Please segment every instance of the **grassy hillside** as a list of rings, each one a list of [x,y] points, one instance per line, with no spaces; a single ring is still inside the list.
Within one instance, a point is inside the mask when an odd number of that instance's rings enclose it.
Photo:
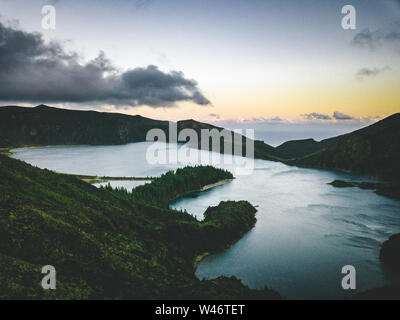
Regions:
[[[354,173],[363,174],[380,178],[398,181],[400,180],[400,112],[367,127],[345,135],[338,137],[332,145],[318,152],[296,159],[288,161],[289,164],[302,166],[337,170]]]
[[[34,108],[28,108],[12,106],[0,108],[0,147],[16,147],[26,145],[72,145],[77,144],[100,145],[105,145],[122,144],[130,142],[134,142],[145,141],[147,131],[153,128],[159,128],[164,130],[168,130],[168,122],[154,120],[138,116],[134,116],[112,113],[103,113],[92,111],[79,111],[62,109],[49,107],[44,105],[41,105]]]
[[[112,145],[146,141],[146,135],[149,130],[157,128],[163,130],[168,138],[169,132],[169,125],[167,121],[154,120],[136,115],[132,116],[124,114],[69,110],[42,105],[32,108],[10,106],[0,107],[0,148],[45,145]],[[201,148],[200,129],[217,130],[221,132],[222,128],[192,120],[184,120],[177,123],[178,131],[185,129],[192,129],[198,132],[199,139],[198,148]],[[272,147],[261,141],[255,141],[255,156],[259,158],[275,160],[279,159],[279,153]],[[244,139],[241,135],[242,140],[241,145],[243,145]],[[223,143],[220,150],[223,151]]]
[[[258,140],[254,140],[254,158],[275,161],[279,161],[284,158],[283,154],[278,150],[262,141]],[[197,147],[201,149],[201,129],[216,130],[221,132],[224,128],[211,125],[200,122],[191,119],[189,120],[178,121],[178,132],[184,129],[188,128],[192,129],[196,131],[199,138],[197,142]],[[236,133],[236,137],[240,137],[239,142],[236,141],[233,134],[231,134],[233,145],[231,152],[237,148],[242,151],[241,155],[246,156],[246,145],[244,137]],[[225,140],[221,139],[220,146],[220,151],[223,152],[224,150],[224,141]],[[210,139],[208,145],[208,150],[214,150]],[[226,131],[230,132],[230,131],[225,129]]]
[[[187,213],[179,212],[145,201],[137,201],[130,195],[121,191],[98,189],[73,177],[35,168],[23,162],[0,155],[0,299],[91,299],[95,298],[126,299],[200,299],[279,298],[278,294],[270,290],[260,291],[249,290],[234,278],[222,278],[212,281],[200,281],[194,276],[193,265],[194,258],[203,252],[218,250],[230,244],[251,228],[255,220],[255,209],[247,202],[224,202],[207,214],[207,220],[199,222]],[[57,271],[57,290],[43,290],[40,284],[42,278],[41,267],[49,264],[54,265]],[[201,183],[211,183],[228,173],[212,168],[203,169],[187,168],[185,173],[195,178],[203,170],[214,171],[216,175],[210,175],[210,180]]]
[[[302,157],[312,154],[327,148],[333,144],[338,140],[338,137],[332,138],[323,140],[318,142],[313,139],[309,139],[288,141],[275,148],[280,152],[285,159],[290,159]]]
[[[28,108],[12,106],[0,107],[0,149],[7,151],[7,148],[34,145],[74,145],[78,144],[99,145],[111,145],[145,141],[147,131],[156,128],[163,130],[168,138],[168,122],[149,119],[143,117],[112,113],[103,113],[92,111],[79,111],[60,109],[41,105],[34,108]],[[397,165],[400,161],[400,114],[395,114],[370,126],[351,133],[318,142],[312,139],[289,141],[275,148],[261,141],[254,141],[254,157],[260,159],[285,162],[290,165],[336,170],[367,175],[385,179],[400,180],[400,172]],[[214,130],[221,132],[223,128],[192,120],[184,120],[177,123],[178,132],[184,129],[192,129],[197,132],[199,139],[192,147],[201,148],[201,129]],[[239,146],[244,156],[246,150],[244,137],[240,136]],[[220,139],[220,152],[224,152],[224,140]],[[211,140],[203,141],[211,150]],[[233,133],[229,131],[232,138]]]

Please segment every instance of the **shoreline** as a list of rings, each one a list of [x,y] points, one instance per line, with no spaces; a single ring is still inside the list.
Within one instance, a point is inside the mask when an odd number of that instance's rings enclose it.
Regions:
[[[193,264],[193,268],[195,272],[196,271],[198,264],[205,258],[210,255],[212,254],[210,252],[206,252],[204,253],[199,255],[195,257]]]
[[[74,177],[80,180],[90,184],[102,183],[112,181],[150,181],[154,180],[154,177],[118,177],[100,176],[90,175],[70,174],[61,172],[53,171],[59,174],[70,176]],[[0,148],[0,154],[3,154],[11,158],[14,154],[13,150],[22,149],[33,149],[37,148],[53,146],[53,145],[45,146],[41,146],[35,145],[33,146],[24,146],[13,148]],[[54,145],[56,146],[87,146],[85,145]]]
[[[230,248],[235,244],[241,240],[245,234],[251,231],[255,226],[257,222],[256,215],[257,210],[256,210],[254,206],[249,203],[248,204],[253,207],[254,211],[254,222],[247,230],[243,230],[237,234],[237,237],[232,238],[230,242],[227,243],[221,247],[214,247],[208,250],[208,251],[201,254],[196,255],[193,261],[193,265],[194,271],[195,273],[198,266],[206,257],[220,253],[221,253]],[[200,223],[204,222],[204,220],[200,222]],[[220,206],[222,202],[218,205],[219,206]]]
[[[75,177],[87,183],[91,184],[102,183],[112,181],[151,181],[155,179],[154,177],[115,177],[101,176],[89,175],[71,174],[59,172],[55,172],[57,173]],[[82,145],[79,144],[75,145],[24,145],[19,147],[7,148],[0,148],[0,153],[10,157],[15,154],[12,150],[23,149],[32,149],[44,147],[59,146],[89,146],[87,145]],[[220,186],[232,181],[234,179],[224,179],[212,184],[207,185],[198,190],[191,191],[189,193],[206,191],[215,187]]]
[[[203,192],[212,189],[212,188],[226,184],[230,182],[235,178],[231,179],[225,179],[215,182],[215,183],[203,186],[200,190],[195,190],[188,193],[186,194],[189,195],[194,193]],[[212,252],[205,252],[196,256],[195,257],[193,263],[193,270],[196,271],[198,265],[203,259],[212,254]],[[184,196],[179,198],[172,202],[178,201],[177,200],[185,198],[187,196]]]
[[[112,181],[151,181],[155,179],[154,177],[112,177],[102,176],[86,175],[70,174],[57,172],[57,173],[69,176],[74,177],[84,182],[92,185],[98,183],[102,183]],[[230,182],[234,179],[224,179],[211,184],[206,185],[199,189],[200,190],[195,190],[189,193],[190,194],[194,192],[203,192],[219,186],[221,186]],[[205,258],[211,254],[209,251],[204,253],[196,256],[193,263],[193,269],[196,270],[199,263]],[[9,156],[13,154],[10,148],[0,148],[0,153],[3,153]],[[23,146],[18,148],[12,148],[15,149],[30,149],[42,147],[46,146]]]
[[[4,154],[3,155],[11,157],[14,153],[12,152],[10,148],[0,148],[0,154]]]
[[[171,201],[170,200],[169,206],[173,203],[181,199],[193,197],[193,195],[195,195],[202,192],[207,191],[215,187],[220,186],[226,184],[230,182],[235,178],[231,179],[224,179],[216,182],[212,184],[206,185],[202,187],[199,189],[189,191],[182,195],[177,196],[176,198]]]
[[[80,180],[90,184],[102,183],[106,182],[115,181],[151,181],[155,179],[152,177],[115,177],[101,176],[81,175],[70,174],[60,173],[62,174],[74,177]]]
[[[395,200],[400,200],[400,186],[398,183],[384,182],[359,182],[344,180],[335,180],[327,184],[337,188],[358,188],[364,190],[372,190],[375,194],[389,198]]]
[[[26,149],[34,149],[38,148],[55,147],[59,147],[78,146],[90,146],[92,145],[78,144],[60,144],[58,145],[20,145],[22,146],[3,148],[9,150],[11,154],[14,154],[13,150]]]
[[[201,192],[206,191],[215,187],[223,185],[228,183],[232,181],[234,179],[226,179],[218,181],[217,182],[212,184],[206,185],[199,190],[199,192]]]

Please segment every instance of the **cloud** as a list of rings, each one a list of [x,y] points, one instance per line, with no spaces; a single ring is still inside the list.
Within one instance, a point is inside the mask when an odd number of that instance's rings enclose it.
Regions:
[[[353,118],[353,117],[337,111],[335,111],[333,115],[333,118],[337,120],[353,120],[356,118]]]
[[[243,119],[238,122],[244,122],[258,124],[267,124],[282,123],[289,122],[289,121],[278,116],[270,118],[260,117],[255,117],[247,119]]]
[[[372,31],[368,28],[362,30],[354,36],[352,40],[352,44],[357,47],[368,48],[372,50],[382,46],[394,46],[397,50],[400,45],[400,21],[398,21],[385,28],[379,29]]]
[[[338,111],[335,111],[332,116],[324,114],[317,113],[315,112],[301,115],[307,120],[311,120],[316,121],[314,120],[320,121],[339,120],[357,120],[357,119],[351,116],[345,114]],[[358,119],[358,120],[362,121],[359,119]]]
[[[207,116],[217,119],[221,119],[220,115],[213,113],[211,113]]]
[[[331,120],[332,118],[328,115],[318,113],[314,112],[313,113],[305,114],[301,115],[308,120]]]
[[[211,102],[202,94],[195,80],[187,79],[182,72],[174,71],[167,73],[159,70],[157,66],[152,65],[142,68],[135,68],[122,72],[118,71],[102,52],[94,60],[81,64],[76,53],[67,52],[59,42],[45,43],[41,34],[37,33],[30,33],[18,30],[14,27],[6,26],[0,22],[0,101],[13,101],[34,103],[38,102],[67,103],[89,103],[111,104],[118,108],[125,108],[143,105],[154,107],[168,107],[173,106],[177,103],[187,101],[202,105],[207,105]]]
[[[362,68],[357,71],[356,76],[359,80],[363,80],[364,78],[371,77],[375,77],[384,72],[390,70],[390,67],[386,66],[387,67],[379,68]]]
[[[286,122],[288,121],[278,116],[275,117],[271,118],[268,120],[271,122]]]
[[[138,9],[149,6],[153,0],[136,0],[135,2],[135,6],[137,10]]]
[[[373,34],[369,29],[365,29],[356,34],[352,40],[352,44],[359,47],[367,47],[371,49],[373,49],[375,47],[375,43],[377,40],[375,36]]]

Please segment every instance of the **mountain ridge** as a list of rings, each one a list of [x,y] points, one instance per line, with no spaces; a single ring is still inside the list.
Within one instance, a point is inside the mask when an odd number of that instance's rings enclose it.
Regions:
[[[24,146],[63,145],[113,145],[146,141],[146,134],[149,130],[157,128],[164,131],[168,140],[169,132],[169,121],[156,120],[137,115],[132,116],[118,113],[101,112],[88,110],[83,111],[63,109],[51,107],[42,104],[32,108],[13,106],[0,107],[0,148],[12,148]],[[367,127],[349,133],[319,141],[308,139],[288,141],[275,148],[260,140],[254,140],[254,158],[282,162],[288,165],[333,170],[370,176],[376,178],[390,180],[400,180],[400,174],[397,163],[400,163],[400,113],[396,113]],[[179,133],[182,129],[194,129],[198,135],[197,148],[201,148],[201,129],[217,130],[221,132],[224,128],[191,119],[176,122]],[[246,148],[246,144],[243,136],[239,135],[242,153]],[[220,151],[224,152],[224,142],[220,140]],[[233,137],[233,132],[228,130]]]
[[[288,160],[287,163],[292,165],[325,169],[334,170],[370,176],[376,178],[389,180],[400,181],[400,171],[399,167],[400,159],[400,113],[396,113],[380,121],[359,130],[333,138],[334,142],[318,151],[298,158]]]
[[[169,130],[169,121],[156,120],[137,115],[133,116],[119,113],[102,112],[87,110],[73,110],[50,107],[46,105],[39,105],[35,107],[4,106],[0,108],[0,147],[7,148],[12,148],[24,146],[57,145],[115,145],[136,142],[146,142],[146,133],[152,129],[160,129],[164,131],[168,140]],[[272,147],[262,141],[255,141],[255,156],[267,160],[277,160],[282,158],[279,152]],[[176,122],[179,131],[183,129],[193,129],[199,133],[201,129],[215,129],[221,132],[223,128],[191,119]],[[245,150],[244,136],[241,136],[242,144]],[[223,144],[221,144],[221,153],[223,150]],[[232,134],[234,132],[227,130]]]
[[[286,158],[296,158],[311,154],[319,151],[323,149],[328,147],[337,141],[338,137],[335,137],[317,141],[311,138],[308,139],[292,140],[287,141],[276,147],[276,149],[283,154]]]

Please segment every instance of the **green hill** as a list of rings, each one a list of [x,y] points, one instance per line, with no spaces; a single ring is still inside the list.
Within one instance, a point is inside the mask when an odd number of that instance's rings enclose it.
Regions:
[[[332,138],[323,140],[318,142],[313,139],[296,140],[288,141],[275,148],[282,154],[284,158],[288,159],[297,158],[312,154],[327,148],[332,145],[336,142],[338,138]]]
[[[122,114],[91,111],[80,111],[55,108],[43,105],[32,108],[12,106],[0,107],[0,147],[6,148],[26,146],[61,145],[113,145],[146,141],[146,133],[152,129],[163,129],[168,139],[169,123],[165,121],[154,120],[137,115],[133,116]],[[276,160],[281,156],[274,148],[261,141],[255,141],[255,154],[257,158]],[[192,120],[184,120],[177,123],[178,130],[187,129],[193,129],[199,133],[201,129],[216,130],[220,132],[223,128]],[[201,148],[200,134],[198,134],[199,138],[198,148]],[[243,137],[241,136],[243,146],[245,145]],[[221,144],[221,153],[223,150],[223,144]]]
[[[134,116],[112,113],[104,113],[92,111],[79,111],[62,109],[50,107],[43,105],[31,108],[12,106],[0,107],[0,146],[5,147],[15,147],[27,145],[72,145],[76,144],[101,145],[105,145],[122,144],[130,142],[134,142],[145,141],[147,131],[153,128],[159,128],[168,131],[168,122],[154,120],[138,116]]]
[[[168,138],[168,122],[155,120],[139,116],[132,116],[114,113],[104,113],[92,111],[80,111],[61,109],[41,105],[34,108],[8,106],[0,108],[0,149],[25,146],[50,145],[75,145],[79,144],[96,145],[104,145],[123,144],[131,142],[141,142],[146,140],[146,134],[149,130],[157,128],[163,130]],[[400,180],[400,175],[397,163],[400,161],[400,114],[395,114],[372,125],[354,132],[318,142],[312,139],[289,141],[275,148],[261,141],[254,141],[254,152],[255,158],[283,162],[290,165],[336,170],[372,176],[383,179]],[[201,129],[216,130],[221,133],[223,128],[192,120],[184,120],[177,123],[178,132],[184,129],[194,129],[198,134],[199,139],[194,147],[201,148]],[[245,142],[243,136],[240,136],[240,149],[245,153]],[[224,142],[220,140],[220,151],[224,152]],[[207,146],[211,148],[211,139]],[[231,137],[232,132],[228,131]]]
[[[223,203],[207,212],[206,220],[200,222],[187,213],[174,211],[155,202],[149,203],[148,199],[156,199],[172,182],[180,192],[192,189],[193,185],[184,185],[189,181],[198,181],[202,184],[214,183],[218,179],[231,177],[229,172],[209,167],[184,168],[175,174],[167,174],[155,181],[155,188],[147,187],[140,190],[145,197],[139,197],[125,191],[106,188],[98,189],[74,177],[36,168],[0,154],[0,299],[218,299],[279,298],[278,294],[270,290],[252,291],[233,278],[221,278],[211,281],[200,281],[194,276],[193,263],[197,255],[224,248],[250,229],[255,223],[255,208],[245,201]],[[53,265],[57,272],[57,290],[43,290],[41,286],[41,268],[45,265]],[[160,191],[158,195],[151,193],[156,190]]]
[[[275,161],[281,161],[284,157],[280,151],[273,147],[260,140],[254,140],[254,157],[260,159]],[[223,128],[200,122],[199,122],[192,119],[188,120],[183,120],[178,122],[178,131],[188,128],[192,129],[196,131],[199,138],[197,142],[199,147],[201,147],[201,129],[216,130],[220,132],[223,130],[230,131]],[[245,141],[241,135],[237,134],[235,135],[241,138],[237,140],[239,140],[238,150],[242,150],[243,157],[246,153],[246,145]],[[220,147],[220,151],[223,152],[224,150],[224,140],[221,140]],[[214,150],[210,141],[208,145],[208,150]],[[236,141],[233,139],[234,144],[232,149],[235,150],[235,145]]]
[[[400,181],[400,113],[397,113],[374,124],[367,127],[339,137],[335,138],[334,142],[321,150],[305,156],[292,160],[287,161],[288,164],[302,166],[336,170],[366,175],[384,179]]]

